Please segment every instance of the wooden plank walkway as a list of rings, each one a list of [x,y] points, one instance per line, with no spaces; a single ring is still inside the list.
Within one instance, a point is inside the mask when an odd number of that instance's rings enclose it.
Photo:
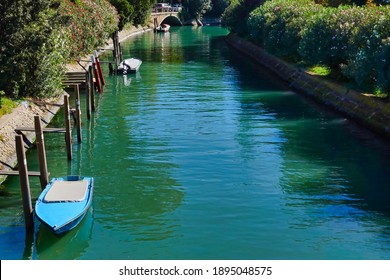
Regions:
[[[86,80],[86,72],[84,71],[80,71],[82,72],[66,72],[62,82],[63,86],[68,87],[72,86],[73,85],[80,85],[85,86],[87,81]]]
[[[43,128],[42,130],[43,132],[52,133],[65,133],[66,131],[66,129],[64,128]],[[35,128],[27,127],[19,127],[15,128],[15,130],[17,133],[23,131],[35,132]]]
[[[7,175],[5,176],[13,175],[17,176],[19,175],[19,171],[9,170],[0,170],[0,175]],[[29,176],[33,176],[38,177],[41,175],[40,172],[33,171],[29,171],[28,174]]]

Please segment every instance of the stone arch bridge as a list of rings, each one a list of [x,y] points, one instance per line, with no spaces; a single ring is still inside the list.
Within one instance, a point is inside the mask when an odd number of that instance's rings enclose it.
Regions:
[[[161,12],[157,13],[152,13],[151,16],[151,20],[155,28],[156,27],[163,23],[164,23],[168,24],[172,26],[182,26],[183,24],[179,18],[178,15],[180,13],[176,12]]]

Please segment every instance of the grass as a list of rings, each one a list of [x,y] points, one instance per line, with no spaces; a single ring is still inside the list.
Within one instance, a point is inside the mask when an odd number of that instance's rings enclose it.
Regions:
[[[6,114],[8,114],[12,112],[12,109],[16,107],[18,105],[15,102],[8,98],[0,96],[0,117]]]
[[[321,65],[315,65],[306,69],[306,72],[310,73],[310,74],[324,77],[329,76],[331,73],[331,69],[329,67]]]

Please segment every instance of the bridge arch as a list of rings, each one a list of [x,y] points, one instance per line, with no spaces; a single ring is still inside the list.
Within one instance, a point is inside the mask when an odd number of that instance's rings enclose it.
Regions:
[[[163,23],[170,24],[168,25],[175,26],[182,26],[183,24],[179,18],[177,12],[165,12],[161,13],[152,13],[151,18],[153,21],[154,25],[159,25]]]
[[[166,17],[160,22],[160,24],[164,23],[168,24],[172,26],[181,26],[183,25],[179,18],[175,16],[170,15]]]

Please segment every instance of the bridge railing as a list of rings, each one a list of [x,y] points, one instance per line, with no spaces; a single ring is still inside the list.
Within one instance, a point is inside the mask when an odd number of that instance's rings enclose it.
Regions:
[[[154,13],[159,13],[176,12],[180,12],[182,9],[182,7],[152,7],[151,12]]]

